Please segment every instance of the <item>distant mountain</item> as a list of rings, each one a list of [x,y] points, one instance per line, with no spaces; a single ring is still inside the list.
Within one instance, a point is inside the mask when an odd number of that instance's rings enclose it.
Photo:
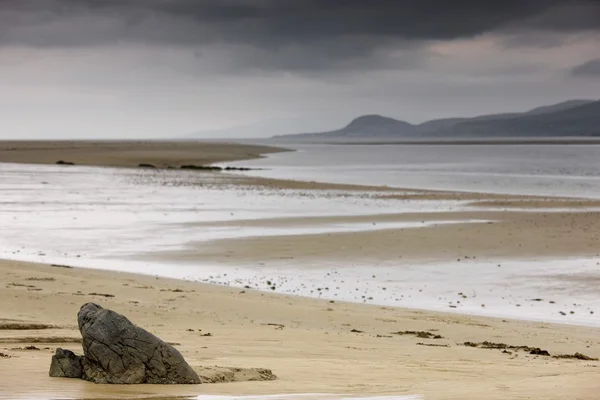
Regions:
[[[450,128],[458,123],[468,120],[468,118],[447,118],[445,119],[439,119],[428,121],[418,125],[415,127],[420,134],[431,134],[436,132],[442,130]]]
[[[530,115],[535,115],[548,113],[555,112],[577,107],[596,102],[593,100],[570,100],[552,105],[547,106],[543,106],[532,109],[524,113]]]
[[[481,120],[469,120],[461,122],[442,132],[444,137],[526,137],[545,136],[550,137],[565,136],[600,136],[600,101],[587,102],[582,105],[567,108],[551,106],[547,108],[535,109],[527,113],[512,117]],[[548,112],[543,110],[558,110]]]
[[[524,137],[547,136],[600,136],[600,101],[588,100],[570,100],[561,103],[535,108],[525,112],[485,115],[472,118],[451,118],[431,120],[417,125],[387,117],[376,115],[367,115],[356,118],[343,128],[326,132],[275,136],[281,139],[301,140],[330,139],[389,139],[442,137],[447,138],[460,137]]]
[[[415,126],[403,121],[396,120],[392,118],[385,117],[378,115],[364,115],[353,120],[347,125],[341,129],[325,132],[309,134],[299,134],[276,136],[290,139],[295,138],[308,138],[312,137],[337,138],[350,138],[373,137],[386,137],[398,135],[413,135],[418,134]]]

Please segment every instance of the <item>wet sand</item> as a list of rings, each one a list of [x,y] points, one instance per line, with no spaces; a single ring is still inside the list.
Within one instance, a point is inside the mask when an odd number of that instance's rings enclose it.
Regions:
[[[474,348],[462,345],[465,341],[478,342],[486,341],[543,348],[553,355],[581,353],[591,357],[600,357],[599,329],[584,327],[464,316],[303,298],[120,273],[80,269],[57,268],[46,265],[0,261],[1,322],[25,325],[29,323],[55,325],[53,329],[31,330],[0,329],[0,351],[11,358],[0,358],[0,399],[31,397],[101,399],[214,394],[329,393],[367,395],[422,395],[427,399],[596,399],[600,387],[597,361],[572,360],[532,355],[525,351]],[[280,378],[276,381],[211,384],[196,386],[107,386],[47,377],[51,353],[59,346],[82,351],[78,343],[55,343],[63,338],[77,338],[76,314],[80,306],[87,301],[93,301],[122,313],[138,324],[177,346],[194,368],[209,365],[270,368]],[[443,339],[426,339],[413,336],[391,334],[400,331],[423,331],[441,335]],[[41,350],[17,350],[32,343]],[[115,297],[106,298],[88,293],[110,294]]]
[[[314,234],[268,236],[214,240],[208,242],[190,243],[185,250],[151,253],[147,259],[195,260],[211,261],[227,264],[262,263],[285,259],[297,262],[321,260],[344,262],[383,262],[387,260],[401,260],[415,262],[455,261],[466,258],[505,259],[545,259],[558,257],[597,256],[600,249],[600,211],[575,211],[538,212],[534,209],[529,211],[468,211],[359,216],[288,218],[212,223],[211,226],[264,227],[301,225],[312,226],[346,223],[361,223],[373,225],[395,222],[466,221],[472,220],[489,222],[445,224],[417,228],[369,230],[358,232],[345,232]]]

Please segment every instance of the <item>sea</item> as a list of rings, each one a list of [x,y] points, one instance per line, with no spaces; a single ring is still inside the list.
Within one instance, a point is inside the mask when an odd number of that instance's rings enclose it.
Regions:
[[[276,153],[262,159],[226,164],[262,169],[251,174],[265,177],[323,182],[389,186],[393,187],[438,190],[467,191],[471,192],[600,198],[600,144],[497,144],[361,144],[300,144],[276,141],[254,141],[252,142],[294,149],[292,153]]]

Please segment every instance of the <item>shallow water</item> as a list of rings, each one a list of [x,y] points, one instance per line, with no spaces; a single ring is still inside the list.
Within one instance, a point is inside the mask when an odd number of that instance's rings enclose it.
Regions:
[[[382,200],[368,193],[357,192],[345,193],[257,188],[228,184],[228,175],[196,172],[0,164],[0,258],[34,261],[148,274],[271,291],[274,285],[277,292],[339,300],[484,315],[600,326],[600,299],[594,283],[600,279],[600,259],[519,261],[491,260],[467,260],[430,264],[390,260],[365,264],[342,265],[332,260],[298,264],[292,259],[266,265],[215,266],[197,259],[187,264],[176,259],[148,262],[148,254],[157,251],[176,251],[193,242],[236,237],[321,233],[375,229],[409,228],[424,225],[404,222],[368,224],[363,223],[291,224],[265,228],[209,225],[213,223],[266,218],[399,213],[404,212],[434,212],[465,209],[465,204],[458,201],[420,201]],[[483,221],[444,221],[450,223]]]
[[[0,164],[0,258],[32,258],[44,262],[51,258],[90,259],[135,255],[149,251],[181,249],[188,242],[247,236],[320,233],[412,226],[408,224],[338,224],[315,226],[308,225],[258,229],[249,228],[197,226],[193,223],[251,220],[264,218],[379,214],[409,212],[427,212],[446,211],[461,207],[461,202],[449,201],[410,202],[379,199],[368,193],[311,192],[307,191],[258,188],[227,184],[228,176],[223,174],[174,171],[154,171],[130,169],[45,166],[7,164]]]
[[[600,198],[600,145],[348,145],[294,144],[287,142],[269,142],[276,145],[297,150],[296,152],[270,154],[266,158],[227,164],[265,169],[248,173],[267,177],[313,181],[391,186],[405,188],[466,191],[494,193]]]

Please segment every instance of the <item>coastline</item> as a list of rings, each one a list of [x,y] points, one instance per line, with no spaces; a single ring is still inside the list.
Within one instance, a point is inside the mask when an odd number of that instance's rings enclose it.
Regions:
[[[0,376],[9,378],[0,383],[0,400],[37,396],[86,399],[193,396],[205,394],[333,393],[351,395],[421,395],[428,399],[460,398],[469,399],[541,398],[562,399],[576,395],[583,399],[595,399],[600,385],[595,383],[599,362],[553,358],[504,349],[489,350],[464,346],[463,342],[489,342],[540,347],[553,355],[581,353],[594,358],[600,357],[597,339],[600,328],[474,316],[291,295],[86,268],[58,268],[43,264],[0,260],[0,294],[3,300],[0,321],[24,325],[35,321],[60,327],[43,330],[0,329],[0,351],[11,358],[0,359]],[[471,208],[442,212],[419,211],[394,214],[263,218],[256,220],[211,222],[207,226],[255,229],[350,224],[412,223],[427,220],[455,220],[459,223],[412,229],[385,229],[226,239],[196,244],[178,252],[177,257],[207,260],[217,265],[285,260],[299,265],[327,259],[372,262],[402,257],[409,263],[419,264],[428,254],[436,260],[483,258],[493,255],[504,260],[511,254],[517,258],[543,253],[547,256],[594,256],[599,220],[598,202],[578,199],[433,191],[278,180],[217,173],[201,173],[205,177],[226,176],[228,185],[273,190],[306,191],[312,193],[336,192],[335,196],[362,196],[364,191],[379,200],[410,204],[454,202]],[[61,344],[57,338],[76,338],[75,315],[80,305],[91,300],[122,313],[160,337],[181,344],[180,349],[193,367],[208,365],[269,368],[281,379],[274,382],[245,382],[195,387],[109,387],[46,378],[51,352]],[[225,153],[208,155],[216,162],[226,162],[229,157],[259,157],[242,145]],[[435,332],[445,338],[437,340],[390,334],[399,331]],[[28,374],[44,377],[31,386],[26,384]],[[43,350],[31,351],[17,349],[33,343]],[[134,167],[140,154],[135,154],[126,165]],[[490,220],[483,224],[464,223],[471,219]],[[209,160],[201,153],[195,153],[195,160]],[[49,154],[46,163],[53,164],[54,153]],[[34,152],[21,159],[29,162]],[[181,158],[173,153],[169,162]],[[42,341],[44,337],[52,337],[52,343]],[[148,256],[159,260],[159,253]]]
[[[137,140],[125,141],[72,141],[66,140],[46,141],[42,140],[22,141],[0,141],[0,162],[9,163],[36,164],[55,164],[60,160],[77,165],[88,166],[121,167],[137,167],[141,164],[150,164],[158,168],[177,167],[190,164],[201,166],[217,163],[256,159],[270,153],[290,151],[291,150],[276,147],[222,142]]]

